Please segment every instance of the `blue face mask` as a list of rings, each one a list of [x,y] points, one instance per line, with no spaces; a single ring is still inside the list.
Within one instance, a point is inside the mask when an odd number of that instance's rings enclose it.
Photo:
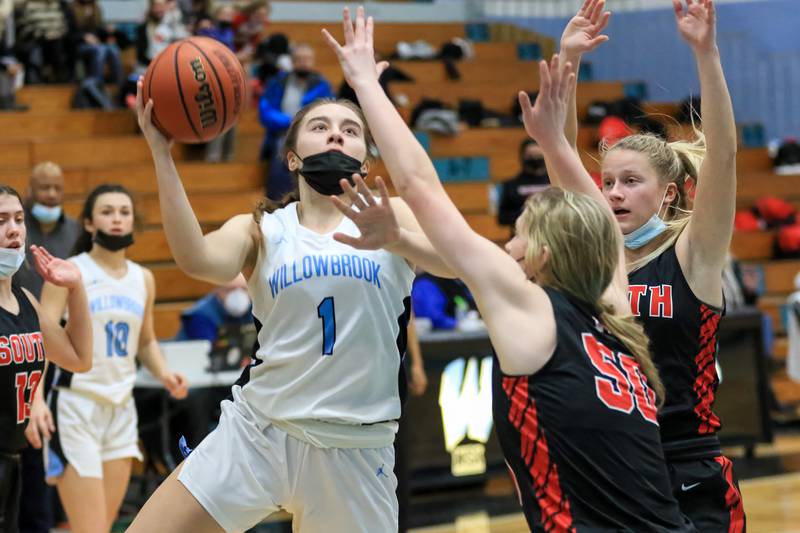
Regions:
[[[640,248],[648,243],[663,233],[668,227],[656,212],[644,225],[629,233],[624,235],[624,246],[629,249],[635,250]]]
[[[7,279],[12,277],[18,270],[25,259],[25,253],[23,248],[18,249],[6,248],[0,248],[0,279]]]
[[[62,208],[59,206],[49,207],[39,203],[34,203],[31,209],[31,213],[37,221],[43,224],[49,224],[57,221],[60,217],[62,213]]]
[[[624,246],[628,249],[635,250],[644,246],[663,233],[667,228],[667,226],[660,216],[660,208],[659,211],[652,215],[647,222],[635,230],[629,233],[624,235]],[[662,206],[668,191],[668,187],[664,193],[661,204]]]

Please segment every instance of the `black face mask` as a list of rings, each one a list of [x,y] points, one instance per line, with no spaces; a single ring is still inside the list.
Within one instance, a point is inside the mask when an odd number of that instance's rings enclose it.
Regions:
[[[306,69],[297,69],[293,70],[293,72],[296,77],[302,80],[304,80],[308,78],[311,73],[311,71]]]
[[[126,235],[112,235],[99,230],[98,229],[93,238],[93,242],[106,249],[113,252],[124,249],[132,245],[134,241],[132,232]]]
[[[308,185],[322,195],[340,195],[344,192],[340,184],[340,179],[346,179],[353,185],[352,175],[355,173],[365,176],[361,169],[362,163],[358,160],[347,155],[337,150],[333,150],[312,155],[302,159],[303,165],[299,172],[305,179]]]
[[[232,22],[228,21],[219,21],[218,23],[218,27],[223,30],[226,30],[232,28],[233,26]]]
[[[531,174],[539,176],[546,174],[546,167],[545,162],[543,158],[534,157],[532,158],[525,158],[523,161],[523,169],[526,174]]]

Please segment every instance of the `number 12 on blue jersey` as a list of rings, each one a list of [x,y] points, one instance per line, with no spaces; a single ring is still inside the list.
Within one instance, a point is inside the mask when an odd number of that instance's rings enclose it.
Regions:
[[[332,356],[336,337],[336,326],[335,317],[334,298],[329,296],[323,299],[317,308],[318,316],[322,321],[323,335],[323,343],[322,356]]]

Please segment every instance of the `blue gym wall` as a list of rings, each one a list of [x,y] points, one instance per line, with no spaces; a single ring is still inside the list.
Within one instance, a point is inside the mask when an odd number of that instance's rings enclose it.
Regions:
[[[766,2],[747,2],[721,5],[717,6],[719,42],[723,65],[730,88],[738,124],[763,121],[767,139],[800,135],[800,0],[775,0]],[[699,84],[690,50],[678,36],[671,8],[651,10],[615,13],[607,31],[612,40],[585,58],[593,64],[594,78],[598,80],[641,80],[647,83],[650,101],[679,101],[691,93],[699,93]],[[568,18],[516,18],[512,19],[491,19],[512,23],[558,39]]]

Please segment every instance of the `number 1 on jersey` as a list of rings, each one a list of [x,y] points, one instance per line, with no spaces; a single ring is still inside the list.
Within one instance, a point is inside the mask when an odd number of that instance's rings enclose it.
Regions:
[[[318,316],[322,321],[323,333],[323,344],[322,355],[327,356],[333,355],[333,351],[336,338],[336,327],[334,301],[333,297],[330,296],[323,299],[317,308]]]

